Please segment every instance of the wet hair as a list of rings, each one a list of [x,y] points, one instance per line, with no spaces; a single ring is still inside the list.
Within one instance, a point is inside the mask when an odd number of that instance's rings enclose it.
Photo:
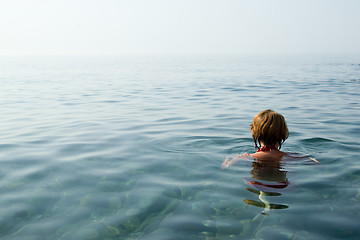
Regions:
[[[259,113],[254,117],[253,122],[250,126],[250,130],[252,131],[252,135],[256,148],[259,149],[262,141],[266,146],[274,146],[278,144],[280,149],[283,142],[288,138],[289,134],[285,119],[282,115],[270,109],[268,109]]]

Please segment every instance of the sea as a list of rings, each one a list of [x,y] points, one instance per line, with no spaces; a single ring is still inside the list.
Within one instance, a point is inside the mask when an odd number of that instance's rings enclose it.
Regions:
[[[360,239],[360,233],[360,61],[360,55],[118,55],[48,56],[0,56],[0,240],[32,240],[147,239],[151,240],[214,239],[288,239],[299,240]],[[264,109],[272,109],[285,116],[290,134],[281,150],[304,157],[283,160],[276,168],[260,168],[256,159],[244,158],[225,170],[221,166],[223,161],[241,154],[256,152],[249,127],[254,116]]]

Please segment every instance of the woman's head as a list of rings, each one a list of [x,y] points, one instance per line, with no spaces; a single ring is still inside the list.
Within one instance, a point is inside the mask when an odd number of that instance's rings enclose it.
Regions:
[[[282,115],[270,109],[267,109],[257,114],[254,118],[250,128],[251,129],[253,138],[255,143],[255,147],[259,148],[261,145],[261,143],[267,146],[274,145],[274,146],[278,145],[279,149],[281,148],[281,144],[288,138],[289,134],[285,119]]]

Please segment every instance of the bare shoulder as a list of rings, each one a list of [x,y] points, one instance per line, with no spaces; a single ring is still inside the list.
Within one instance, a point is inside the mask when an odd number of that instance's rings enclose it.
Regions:
[[[281,151],[267,151],[265,152],[261,151],[253,154],[250,154],[250,156],[256,159],[261,160],[281,160],[284,155],[286,155],[286,153]]]

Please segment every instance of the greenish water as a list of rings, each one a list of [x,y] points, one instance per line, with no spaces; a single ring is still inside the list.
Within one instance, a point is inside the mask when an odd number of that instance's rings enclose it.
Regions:
[[[65,56],[61,57],[0,57],[0,239],[240,239],[358,239],[360,235],[360,171],[358,138],[360,134],[360,56],[118,56],[100,56],[78,57]],[[225,158],[254,151],[249,125],[257,112],[271,107],[285,116],[291,134],[281,150],[314,157],[321,163],[317,165],[305,159],[284,159],[280,170],[266,175],[288,180],[289,186],[269,192],[248,183],[266,174],[256,171],[252,159],[246,159],[235,166],[225,170],[219,168]]]

